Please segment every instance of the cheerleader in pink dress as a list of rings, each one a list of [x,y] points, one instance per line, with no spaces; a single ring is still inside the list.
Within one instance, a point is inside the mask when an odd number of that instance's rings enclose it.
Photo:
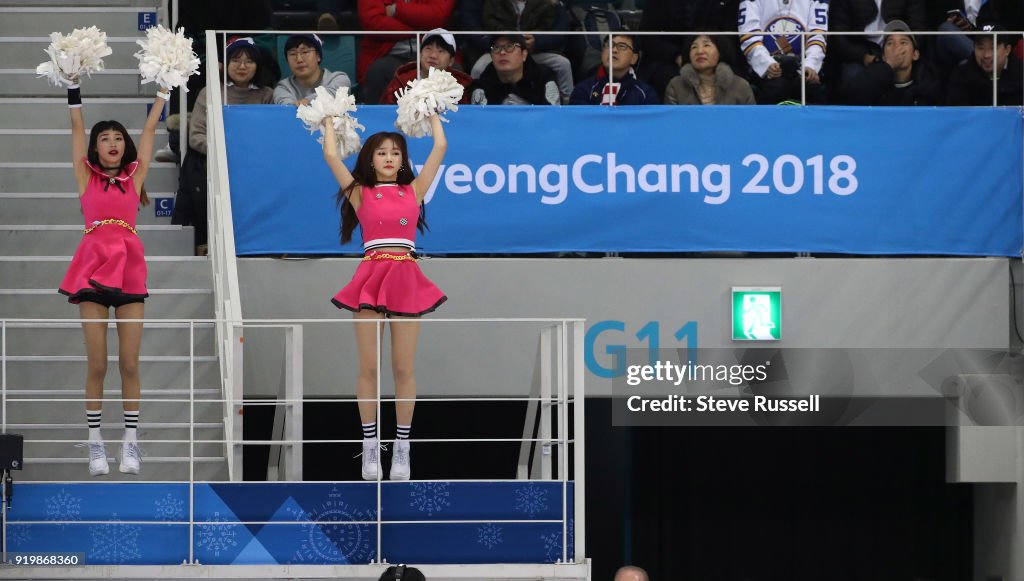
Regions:
[[[100,430],[102,412],[103,386],[107,362],[107,334],[109,309],[113,308],[117,323],[125,431],[118,468],[122,473],[139,474],[141,459],[137,438],[140,389],[138,363],[142,329],[142,322],[122,322],[121,319],[143,319],[144,300],[147,296],[144,248],[135,228],[138,207],[149,203],[143,185],[152,157],[156,126],[169,96],[165,90],[159,93],[145,122],[137,149],[124,125],[114,121],[102,121],[94,125],[86,141],[79,88],[74,84],[67,89],[72,129],[72,157],[85,225],[83,236],[58,291],[78,306],[85,337],[88,365],[86,381],[86,411],[88,427],[89,471],[94,476],[109,473],[109,465]]]
[[[389,476],[391,480],[408,480],[411,472],[409,439],[416,395],[414,365],[419,326],[415,318],[434,310],[448,298],[420,271],[415,259],[415,237],[417,229],[424,231],[423,199],[438,171],[447,149],[447,143],[439,117],[431,117],[433,147],[418,177],[413,174],[404,137],[400,133],[381,132],[369,137],[359,152],[354,169],[350,172],[337,155],[336,135],[330,118],[324,122],[324,157],[341,187],[337,197],[341,210],[341,243],[350,241],[357,223],[361,228],[365,255],[351,281],[331,299],[336,306],[353,311],[355,319],[366,320],[391,318],[392,364],[396,395],[396,409],[397,433]],[[368,481],[380,478],[377,431],[377,324],[356,324],[355,329],[360,363],[357,390],[363,433],[362,477]]]

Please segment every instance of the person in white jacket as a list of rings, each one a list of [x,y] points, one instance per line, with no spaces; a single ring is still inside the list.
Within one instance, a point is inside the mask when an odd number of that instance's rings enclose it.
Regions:
[[[742,51],[754,73],[755,94],[759,103],[777,103],[788,100],[801,101],[801,82],[806,81],[806,103],[824,103],[825,94],[820,73],[827,49],[825,34],[828,29],[828,2],[820,0],[742,0],[738,13],[738,27]]]

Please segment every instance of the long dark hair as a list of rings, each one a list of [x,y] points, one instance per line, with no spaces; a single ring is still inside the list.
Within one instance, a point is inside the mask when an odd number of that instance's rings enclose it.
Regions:
[[[96,123],[91,129],[87,153],[87,160],[96,167],[102,167],[97,149],[97,144],[100,134],[109,129],[120,133],[124,140],[125,146],[118,169],[119,173],[124,170],[126,166],[138,159],[137,149],[126,128],[119,122],[112,120],[104,120]],[[150,203],[144,185],[140,185],[139,189],[140,203],[144,206]]]
[[[341,213],[340,237],[341,245],[349,242],[358,223],[356,212],[349,198],[356,189],[363,186],[371,188],[377,186],[377,177],[373,165],[373,154],[386,140],[390,140],[400,148],[402,156],[402,164],[396,177],[397,184],[408,185],[415,179],[408,153],[406,140],[402,134],[394,132],[380,132],[370,136],[359,151],[355,166],[352,170],[353,182],[346,188],[340,188],[335,198]],[[418,230],[422,233],[429,229],[425,219],[425,205],[421,202],[417,226]]]

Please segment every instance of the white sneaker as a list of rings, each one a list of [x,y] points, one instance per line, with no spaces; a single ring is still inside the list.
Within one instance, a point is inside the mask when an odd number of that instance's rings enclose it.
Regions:
[[[91,476],[105,475],[109,473],[109,468],[104,442],[100,441],[90,441],[86,443],[89,449],[89,472]]]
[[[133,474],[140,474],[141,455],[138,442],[134,440],[125,440],[122,444],[122,449],[119,467],[120,473]]]
[[[364,438],[362,446],[362,479],[375,482],[378,478],[379,466],[379,446],[377,438]]]
[[[389,476],[390,480],[409,480],[411,471],[410,448],[410,440],[400,439],[395,441],[390,472]]]
[[[162,147],[155,152],[155,161],[162,162],[172,162],[176,163],[180,160],[178,154],[174,152],[169,144]]]

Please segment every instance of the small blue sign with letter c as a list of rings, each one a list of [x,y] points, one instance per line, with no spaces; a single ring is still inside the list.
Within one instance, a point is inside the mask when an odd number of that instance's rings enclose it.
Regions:
[[[155,213],[156,217],[171,217],[173,212],[174,204],[174,197],[166,197],[164,198],[155,198],[154,201]]]

